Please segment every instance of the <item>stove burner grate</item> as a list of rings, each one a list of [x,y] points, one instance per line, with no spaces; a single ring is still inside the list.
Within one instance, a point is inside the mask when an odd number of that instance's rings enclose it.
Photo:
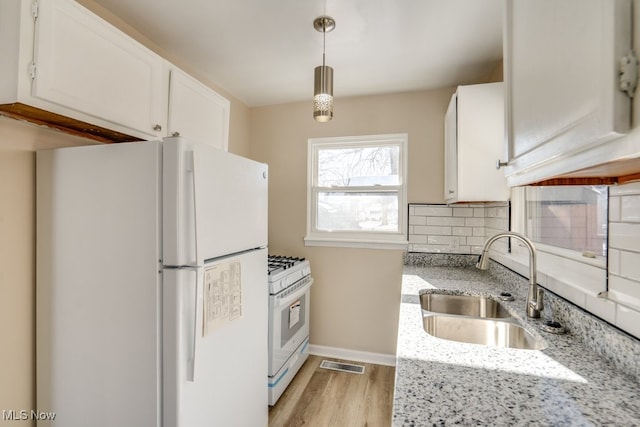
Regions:
[[[306,259],[302,257],[283,256],[277,255],[268,255],[268,274],[271,275],[290,268],[304,261]]]

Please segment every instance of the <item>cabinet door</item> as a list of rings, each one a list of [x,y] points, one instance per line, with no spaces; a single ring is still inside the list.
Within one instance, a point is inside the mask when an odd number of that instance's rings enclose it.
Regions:
[[[458,183],[458,192],[457,196],[459,201],[504,201],[509,199],[509,193],[504,174],[496,168],[496,160],[501,156],[504,146],[504,86],[502,82],[482,84],[459,86],[457,93]]]
[[[506,3],[505,42],[505,80],[507,84],[507,154],[509,165],[505,171],[511,185],[522,184],[563,174],[596,164],[597,160],[583,155],[579,161],[576,155],[613,140],[628,130],[630,101],[618,88],[617,74],[619,59],[630,49],[630,29],[631,13],[630,0],[509,0]]]
[[[68,0],[49,0],[39,2],[34,56],[36,75],[32,90],[32,96],[69,109],[72,117],[143,138],[160,136],[166,108],[162,98],[167,89],[163,82],[163,59],[75,2]]]
[[[444,154],[445,158],[444,197],[445,201],[449,202],[457,199],[458,180],[457,176],[458,172],[457,143],[457,94],[453,93],[445,117],[445,127],[444,131],[445,137],[445,147]]]
[[[508,200],[509,194],[506,180],[502,172],[496,169],[496,160],[501,156],[504,145],[504,97],[503,82],[460,86],[452,97],[445,118],[445,199],[446,203],[501,201]]]
[[[168,120],[168,134],[182,136],[192,140],[202,142],[227,151],[228,145],[229,113],[230,107],[229,101],[177,68],[172,68],[170,74],[169,113]]]

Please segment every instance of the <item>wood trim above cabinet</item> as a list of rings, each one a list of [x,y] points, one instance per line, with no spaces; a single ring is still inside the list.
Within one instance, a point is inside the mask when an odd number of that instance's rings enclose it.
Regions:
[[[622,184],[636,181],[640,181],[640,158],[632,158],[630,159],[620,160],[607,163],[560,176],[531,183],[526,185],[539,186],[583,185],[611,185]]]
[[[86,138],[105,143],[111,143],[141,141],[141,139],[112,130],[101,127],[38,108],[20,103],[13,103],[9,104],[0,105],[0,115],[52,128],[72,135]]]
[[[614,177],[606,177],[602,178],[558,178],[550,179],[530,184],[528,185],[535,186],[553,186],[576,185],[612,185],[618,183],[618,179]]]

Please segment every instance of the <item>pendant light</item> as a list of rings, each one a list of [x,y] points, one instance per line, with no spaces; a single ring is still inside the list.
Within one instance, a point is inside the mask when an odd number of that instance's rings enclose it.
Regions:
[[[325,65],[325,39],[326,33],[335,29],[335,20],[327,16],[322,16],[315,19],[313,25],[316,30],[323,33],[323,47],[322,66],[315,67],[314,74],[314,94],[313,115],[315,120],[319,122],[327,122],[331,120],[333,116],[333,68]]]

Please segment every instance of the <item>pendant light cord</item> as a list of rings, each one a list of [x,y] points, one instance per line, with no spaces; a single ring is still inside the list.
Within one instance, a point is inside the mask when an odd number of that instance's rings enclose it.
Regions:
[[[323,19],[323,26],[322,24],[323,32],[323,68],[325,65],[325,60],[326,42],[326,21],[327,20]]]

